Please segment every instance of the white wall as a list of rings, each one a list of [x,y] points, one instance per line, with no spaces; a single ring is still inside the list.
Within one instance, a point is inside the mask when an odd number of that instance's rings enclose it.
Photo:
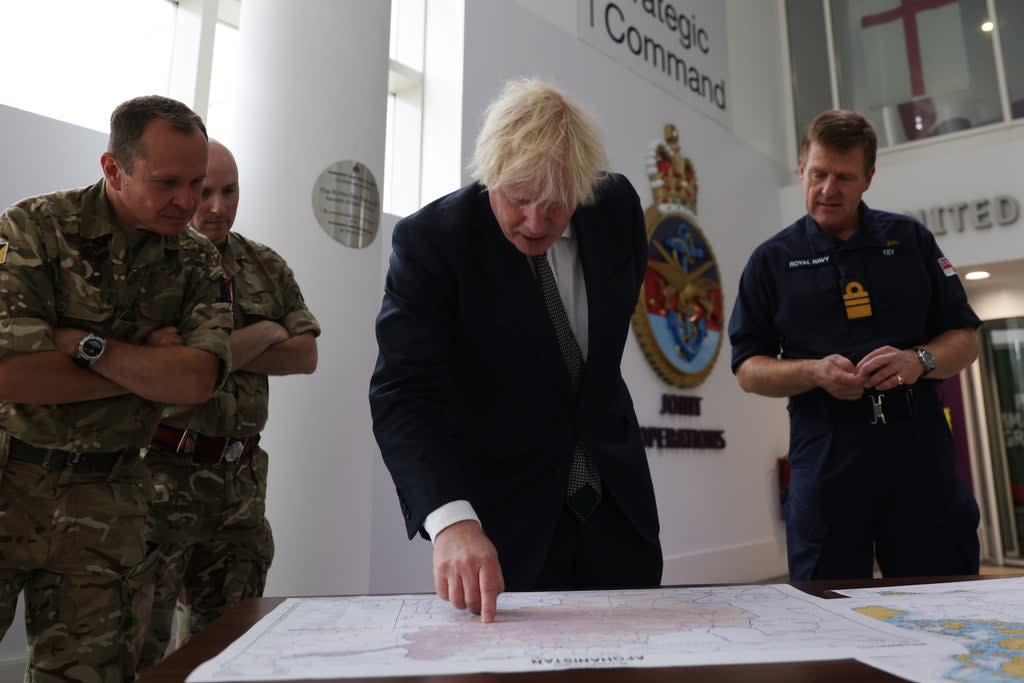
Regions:
[[[276,555],[266,588],[269,595],[364,593],[369,587],[373,498],[373,465],[379,457],[371,432],[367,390],[377,349],[372,324],[380,304],[381,240],[357,250],[333,241],[321,228],[312,209],[316,179],[332,163],[349,159],[364,164],[379,182],[383,180],[387,86],[389,3],[378,0],[348,0],[343,2],[248,0],[242,3],[235,149],[240,169],[240,205],[236,229],[274,247],[292,268],[308,305],[321,324],[318,370],[312,375],[272,380],[269,421],[262,443],[270,455],[267,515],[274,529]]]
[[[779,183],[785,182],[795,155],[791,135],[792,125],[788,123],[790,107],[788,101],[787,47],[782,41],[785,18],[783,2],[763,0],[725,0],[730,62],[732,130],[734,136],[750,145],[777,165]]]
[[[974,293],[969,290],[971,304],[977,315],[983,320],[995,320],[1006,318],[1024,316],[1024,282],[1020,282],[1014,287],[1001,290],[993,290],[987,289]]]
[[[107,135],[17,109],[0,105],[0,129],[3,142],[3,164],[0,168],[0,210],[20,199],[61,189],[89,185],[103,177],[98,158],[106,149]]]
[[[394,484],[379,452],[376,448],[372,470],[372,526],[369,533],[372,539],[369,560],[370,577],[368,593],[403,593],[432,592],[434,588],[432,572],[432,545],[417,536],[410,540],[406,538],[405,519],[400,510]],[[381,266],[378,287],[382,296],[389,257],[391,252],[391,239],[394,227],[400,217],[385,214],[378,238],[381,243]]]

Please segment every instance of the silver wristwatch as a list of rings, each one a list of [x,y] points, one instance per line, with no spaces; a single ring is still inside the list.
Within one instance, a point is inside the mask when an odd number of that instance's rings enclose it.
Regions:
[[[93,333],[89,333],[79,342],[75,356],[72,359],[78,367],[88,368],[104,354],[106,343],[106,339],[99,335]]]
[[[936,361],[932,353],[922,347],[913,347],[924,369],[922,377],[928,374],[936,368]]]

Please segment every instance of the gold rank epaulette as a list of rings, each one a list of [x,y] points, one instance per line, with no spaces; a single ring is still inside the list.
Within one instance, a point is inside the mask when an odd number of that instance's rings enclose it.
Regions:
[[[872,317],[872,312],[869,294],[862,284],[856,281],[847,281],[843,297],[847,318],[850,320]]]

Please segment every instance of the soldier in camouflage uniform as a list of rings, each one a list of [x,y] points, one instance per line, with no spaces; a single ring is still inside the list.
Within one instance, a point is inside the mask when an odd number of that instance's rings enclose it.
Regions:
[[[148,630],[139,667],[141,672],[158,661],[167,649],[177,605],[177,646],[220,616],[227,607],[243,599],[262,596],[274,549],[270,526],[264,516],[268,458],[257,442],[268,417],[268,375],[310,373],[316,368],[318,323],[306,306],[292,272],[283,259],[269,248],[230,231],[235,217],[239,195],[237,166],[229,150],[211,139],[208,173],[203,189],[203,200],[191,224],[220,249],[225,278],[222,288],[233,303],[235,329],[230,338],[234,369],[220,390],[205,405],[168,409],[145,458],[157,491],[150,517],[148,538],[159,545],[160,562],[151,624]]]
[[[104,178],[93,186],[23,200],[0,214],[0,638],[10,627],[19,593],[25,591],[28,650],[27,682],[78,681],[117,683],[133,680],[152,589],[153,553],[147,553],[145,522],[153,494],[151,479],[138,454],[150,440],[166,404],[204,402],[229,370],[232,317],[220,291],[221,272],[215,248],[186,225],[199,203],[207,159],[207,136],[200,118],[182,104],[162,97],[143,97],[123,103],[112,113],[109,149],[100,157]],[[174,329],[185,342],[170,349],[159,342]]]

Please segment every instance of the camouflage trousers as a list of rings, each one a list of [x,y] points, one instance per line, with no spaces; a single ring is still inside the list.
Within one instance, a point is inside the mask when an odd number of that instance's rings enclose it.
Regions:
[[[91,683],[122,683],[133,681],[152,595],[154,554],[146,555],[145,522],[152,496],[151,479],[139,458],[121,458],[109,473],[74,473],[70,466],[56,471],[8,457],[5,433],[0,440],[0,639],[12,624],[19,594],[24,590],[28,656],[26,683],[86,682]]]
[[[268,456],[259,448],[249,461],[241,464],[222,463],[214,465],[196,464],[187,456],[151,448],[144,459],[152,475],[156,493],[148,524],[147,539],[159,545],[152,615],[146,634],[138,671],[143,672],[161,659],[172,639],[172,621],[177,611],[177,630],[173,641],[178,646],[219,617],[228,607],[246,598],[262,596],[274,551],[270,526],[265,517],[265,506]]]

